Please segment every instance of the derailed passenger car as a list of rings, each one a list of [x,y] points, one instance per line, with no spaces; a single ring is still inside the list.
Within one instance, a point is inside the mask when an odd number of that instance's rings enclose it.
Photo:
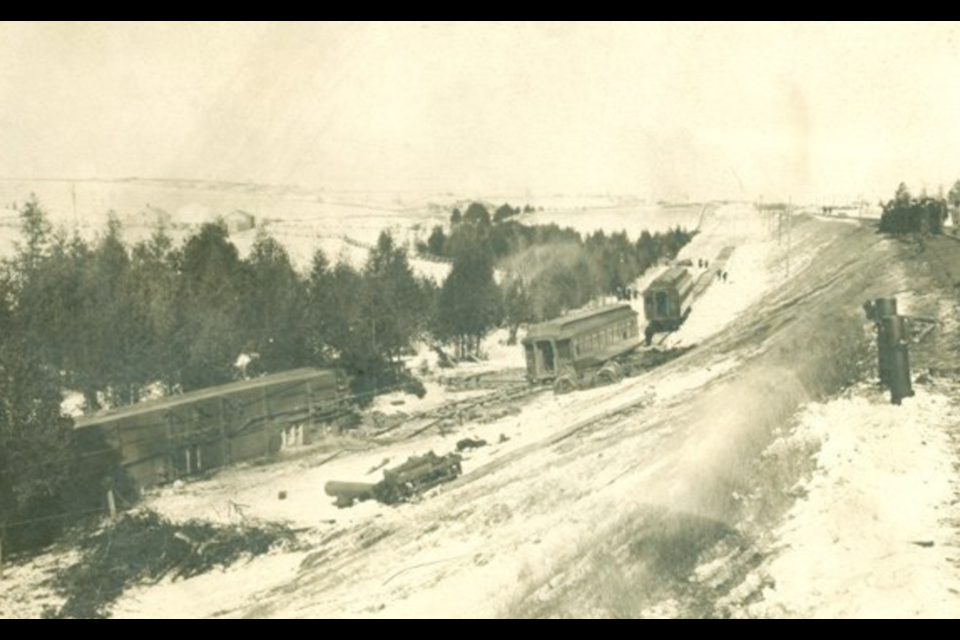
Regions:
[[[647,321],[645,333],[646,343],[650,345],[656,333],[673,331],[677,331],[691,313],[694,296],[695,280],[687,269],[680,267],[672,267],[657,278],[644,292],[644,311]]]
[[[523,342],[526,356],[528,378],[535,383],[553,382],[558,392],[570,391],[578,387],[591,386],[595,380],[602,382],[616,382],[624,374],[616,360],[636,350],[641,344],[639,329],[639,314],[628,304],[619,304],[570,314],[552,321],[530,327]]]

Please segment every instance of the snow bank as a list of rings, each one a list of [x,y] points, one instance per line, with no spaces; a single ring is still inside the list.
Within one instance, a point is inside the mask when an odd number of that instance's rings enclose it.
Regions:
[[[955,535],[947,519],[955,493],[951,433],[960,420],[960,413],[947,396],[923,388],[901,407],[894,407],[878,394],[861,388],[862,394],[806,408],[792,438],[815,439],[821,443],[816,474],[803,488],[808,496],[794,506],[784,524],[777,530],[773,559],[747,579],[747,583],[771,585],[762,591],[762,600],[739,611],[749,617],[952,618],[960,614],[960,581],[949,558]]]

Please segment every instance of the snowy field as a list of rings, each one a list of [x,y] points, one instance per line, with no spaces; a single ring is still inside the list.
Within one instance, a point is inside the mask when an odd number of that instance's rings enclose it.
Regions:
[[[444,194],[405,194],[334,192],[286,187],[193,182],[117,181],[0,181],[0,255],[9,255],[18,236],[16,209],[34,193],[56,227],[78,231],[82,237],[92,241],[102,230],[111,211],[125,224],[124,237],[131,244],[148,238],[153,231],[136,218],[146,209],[163,211],[169,217],[171,228],[167,230],[175,239],[183,239],[198,225],[238,210],[252,214],[260,224],[285,245],[298,269],[308,270],[315,251],[322,248],[329,259],[361,267],[382,231],[390,231],[399,243],[412,251],[418,241],[426,240],[435,225],[449,226],[449,215],[454,207],[464,207],[469,198],[458,198]],[[694,205],[665,208],[611,197],[530,197],[502,196],[485,198],[490,203],[509,202],[516,206],[532,205],[541,210],[517,218],[525,224],[556,224],[585,233],[626,231],[633,240],[643,231],[662,232],[679,226],[694,230],[699,223],[703,206]],[[442,283],[449,271],[448,265],[413,258],[412,263],[418,274]],[[256,234],[253,230],[231,235],[243,255],[247,254]]]
[[[960,611],[960,580],[953,559],[956,551],[955,498],[958,488],[954,469],[957,451],[955,440],[960,422],[956,385],[939,385],[918,389],[917,395],[895,411],[873,385],[864,385],[829,403],[810,405],[801,413],[798,429],[773,447],[788,446],[790,441],[803,440],[818,448],[816,475],[794,488],[803,497],[776,531],[770,551],[771,559],[747,580],[767,585],[759,602],[745,606],[740,612],[751,617],[843,618],[956,618]]]

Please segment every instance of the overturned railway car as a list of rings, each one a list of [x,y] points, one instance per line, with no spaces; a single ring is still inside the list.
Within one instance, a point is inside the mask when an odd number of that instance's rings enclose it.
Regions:
[[[566,392],[590,382],[594,376],[611,382],[622,376],[616,365],[617,359],[632,353],[640,346],[639,315],[629,304],[620,304],[571,314],[552,321],[530,327],[524,342],[528,379],[535,383],[553,382],[558,392]]]
[[[342,379],[335,371],[300,369],[143,403],[79,419],[76,425],[77,439],[91,475],[100,468],[105,476],[119,476],[125,484],[139,490],[177,479],[194,476],[219,467],[264,457],[282,450],[308,444],[345,411],[345,390]]]

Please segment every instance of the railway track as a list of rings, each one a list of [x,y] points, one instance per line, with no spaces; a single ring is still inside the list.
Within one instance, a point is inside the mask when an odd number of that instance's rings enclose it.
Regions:
[[[520,405],[532,397],[548,391],[549,387],[534,386],[526,382],[520,383],[512,382],[482,395],[452,402],[436,409],[408,416],[399,423],[373,433],[372,437],[377,440],[402,441],[411,439],[434,429],[441,433],[466,424],[489,423],[520,412]]]
[[[412,439],[435,429],[442,434],[462,426],[472,424],[486,424],[513,415],[518,415],[526,402],[537,395],[554,392],[552,385],[534,385],[512,371],[482,373],[483,386],[462,387],[473,389],[490,389],[489,393],[452,402],[432,410],[407,416],[397,423],[373,433],[371,438],[384,442],[398,442]],[[623,365],[625,377],[634,377],[658,367],[686,353],[689,349],[668,349],[663,351],[645,350],[626,360]],[[615,388],[616,384],[606,385]]]
[[[709,268],[698,276],[695,282],[692,296],[694,303],[703,297],[709,289],[718,279],[717,274],[721,272],[725,271],[727,264],[735,251],[736,247],[732,246],[727,246],[722,249],[711,263]],[[653,340],[652,345],[659,347],[666,346],[670,337],[674,335],[676,331],[658,332]]]
[[[709,264],[711,264],[710,268],[700,275],[696,282],[693,295],[695,301],[704,295],[711,285],[717,281],[717,273],[725,270],[727,264],[737,247],[729,246],[721,250],[715,260]]]

